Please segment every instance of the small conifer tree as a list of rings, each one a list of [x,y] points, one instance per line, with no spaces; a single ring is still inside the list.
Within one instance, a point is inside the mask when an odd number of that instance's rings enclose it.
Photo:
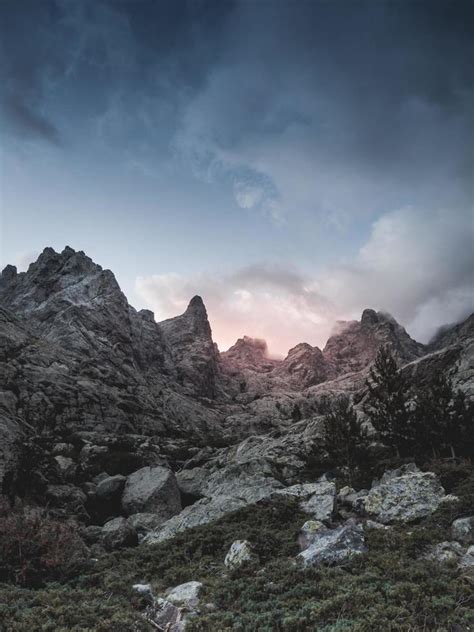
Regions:
[[[323,420],[326,449],[335,465],[345,467],[348,472],[350,481],[352,485],[357,468],[363,464],[366,451],[367,441],[366,433],[361,424],[350,400],[347,396],[342,396],[326,405]]]
[[[375,429],[383,441],[394,448],[398,456],[407,454],[412,445],[412,434],[411,413],[409,403],[410,396],[409,385],[397,365],[396,361],[388,347],[382,346],[379,350],[372,366],[367,380],[368,394],[364,409]]]

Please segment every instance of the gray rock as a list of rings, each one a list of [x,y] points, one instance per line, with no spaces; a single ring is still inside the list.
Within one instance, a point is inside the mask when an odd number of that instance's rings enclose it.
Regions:
[[[209,523],[231,512],[246,506],[247,502],[241,499],[229,497],[220,496],[214,499],[204,498],[189,506],[163,524],[158,531],[151,532],[145,537],[144,542],[151,544],[163,541],[189,528]]]
[[[74,454],[74,446],[69,443],[55,443],[52,449],[53,456],[57,456],[72,457]]]
[[[224,560],[225,566],[230,569],[234,569],[239,567],[248,562],[252,561],[256,557],[253,553],[251,544],[246,540],[235,540],[232,544]]]
[[[176,474],[177,485],[182,493],[192,497],[199,498],[203,496],[207,485],[207,482],[210,476],[210,472],[206,469],[201,467],[197,467],[181,471]]]
[[[334,529],[318,530],[314,533],[314,538],[307,549],[303,550],[298,556],[302,560],[305,565],[313,566],[322,565],[335,565],[347,562],[354,556],[366,553],[363,526],[349,521],[347,523]]]
[[[127,518],[127,522],[134,528],[139,535],[144,535],[148,533],[157,529],[165,522],[159,515],[152,513],[141,512],[141,513],[132,514]]]
[[[100,543],[102,537],[103,527],[96,525],[90,525],[83,530],[82,533],[83,538],[86,543],[91,545]]]
[[[153,604],[147,607],[144,617],[147,621],[151,622],[154,628],[168,632],[183,632],[185,629],[187,612],[183,609],[176,606],[167,600],[160,598],[154,600]]]
[[[138,542],[137,534],[131,525],[122,516],[108,521],[102,528],[102,537],[103,543],[106,549],[111,550],[126,547],[136,546]]]
[[[470,516],[457,519],[452,523],[451,530],[451,534],[454,539],[464,544],[474,544],[474,516]]]
[[[185,608],[189,610],[195,608],[199,602],[199,594],[203,586],[202,582],[194,581],[190,581],[185,583],[184,583],[177,586],[168,591],[165,596],[167,600],[176,606]]]
[[[122,493],[126,480],[126,477],[122,475],[117,475],[105,478],[104,478],[97,484],[96,494],[99,499],[106,501],[112,501],[120,497]]]
[[[309,520],[303,524],[300,533],[298,537],[298,542],[299,546],[302,551],[308,548],[312,542],[314,542],[321,533],[327,531],[327,527],[319,520]]]
[[[143,468],[135,472],[128,477],[124,488],[122,499],[122,510],[128,515],[144,512],[149,513],[154,513],[165,520],[177,514],[181,509],[181,499],[175,476],[171,470],[160,466]]]
[[[459,562],[464,552],[463,547],[457,542],[446,541],[433,545],[429,546],[424,556],[427,559],[442,564],[452,562]]]
[[[380,482],[374,486],[362,500],[363,507],[367,515],[382,523],[387,524],[398,522],[408,523],[430,515],[438,508],[445,495],[444,490],[435,474],[430,472],[421,472],[414,466],[385,473]]]
[[[334,482],[327,482],[323,483],[319,483],[318,487],[312,495],[306,500],[300,503],[300,506],[303,511],[311,515],[314,520],[324,521],[329,522],[333,516],[336,496],[336,486]]]
[[[71,458],[59,455],[54,457],[60,476],[63,481],[70,481],[74,479],[76,472],[77,467],[75,462]]]
[[[464,554],[459,561],[459,565],[461,569],[467,569],[469,570],[474,569],[474,545],[471,545]]]
[[[375,521],[369,519],[365,521],[365,527],[366,529],[385,530],[389,530],[391,527],[389,525],[385,525]]]

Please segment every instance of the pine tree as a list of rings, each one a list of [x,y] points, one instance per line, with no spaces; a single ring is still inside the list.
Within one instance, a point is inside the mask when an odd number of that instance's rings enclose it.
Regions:
[[[368,394],[364,409],[376,431],[380,434],[381,440],[393,447],[399,456],[407,453],[412,446],[413,440],[412,434],[411,413],[409,406],[409,386],[388,347],[382,346],[379,350],[372,366],[367,380]]]
[[[365,431],[362,427],[350,400],[347,396],[342,396],[326,404],[323,419],[325,442],[326,448],[335,465],[345,467],[349,474],[349,479],[352,484],[358,466],[363,464],[366,452],[367,440]]]
[[[425,455],[430,451],[433,457],[450,454],[454,458],[458,453],[468,456],[472,454],[473,440],[474,406],[466,397],[462,391],[454,389],[451,380],[439,371],[431,380],[428,386],[418,392],[416,398],[416,405],[414,413],[414,440],[418,454]]]

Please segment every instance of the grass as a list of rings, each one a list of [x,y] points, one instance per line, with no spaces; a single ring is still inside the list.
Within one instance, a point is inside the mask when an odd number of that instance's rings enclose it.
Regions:
[[[415,631],[460,632],[474,630],[472,580],[453,566],[438,566],[419,557],[426,545],[448,539],[452,520],[471,511],[474,504],[474,476],[470,467],[454,473],[445,471],[443,475],[451,480],[450,492],[460,496],[460,503],[443,506],[433,516],[416,526],[367,531],[368,553],[344,567],[303,569],[293,561],[297,550],[297,534],[306,517],[291,500],[283,499],[273,503],[265,502],[238,511],[212,524],[191,529],[167,542],[108,554],[85,567],[79,576],[60,583],[48,583],[36,590],[0,583],[0,628],[1,632],[46,631],[77,631],[122,632],[151,630],[139,615],[144,605],[130,587],[137,582],[151,583],[157,593],[185,581],[198,580],[204,583],[201,614],[188,622],[187,632],[209,631],[222,632],[318,631],[323,632]],[[225,567],[222,560],[234,539],[249,539],[261,561],[231,573]]]

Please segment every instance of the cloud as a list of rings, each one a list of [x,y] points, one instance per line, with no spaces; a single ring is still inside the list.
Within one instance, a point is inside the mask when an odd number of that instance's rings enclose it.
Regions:
[[[242,208],[259,208],[271,218],[275,216],[267,209],[278,202],[278,217],[301,219],[304,214],[336,226],[346,226],[361,217],[371,218],[404,202],[431,208],[433,203],[465,203],[472,199],[473,145],[465,141],[467,131],[472,128],[473,89],[470,53],[474,52],[464,22],[471,10],[466,2],[450,6],[436,1],[429,7],[420,3],[311,3],[302,4],[295,13],[292,3],[273,4],[269,21],[269,3],[238,2],[226,25],[228,37],[202,88],[189,98],[180,111],[174,146],[190,163],[196,175],[210,180],[214,176],[239,179],[239,172],[246,172],[246,189],[234,188],[237,204]],[[263,178],[267,183],[265,190],[259,186]],[[397,43],[390,41],[397,32]]]
[[[271,352],[284,355],[288,349],[302,339],[310,339],[314,341],[320,336],[327,336],[333,323],[327,316],[328,308],[326,302],[311,285],[310,280],[295,272],[273,266],[260,264],[246,267],[226,276],[201,276],[190,278],[174,275],[156,275],[149,277],[139,277],[136,282],[136,291],[149,307],[153,309],[158,320],[173,316],[184,311],[191,297],[199,293],[204,299],[208,311],[214,338],[222,349],[228,348],[243,334],[268,340]]]
[[[178,275],[159,275],[138,278],[136,284],[137,293],[154,312],[158,321],[183,312],[194,293],[202,295],[207,307],[215,339],[223,350],[244,334],[266,339],[272,352],[283,355],[298,342],[306,342],[323,346],[337,320],[359,318],[364,308],[369,307],[390,312],[419,340],[427,342],[441,325],[457,321],[469,314],[474,308],[474,291],[472,273],[474,258],[471,246],[474,238],[472,221],[468,217],[462,222],[453,222],[448,211],[421,215],[409,207],[385,215],[374,223],[370,237],[351,263],[324,270],[315,278],[309,278],[295,270],[266,264],[257,264],[243,268],[225,276],[210,275],[185,278]]]

